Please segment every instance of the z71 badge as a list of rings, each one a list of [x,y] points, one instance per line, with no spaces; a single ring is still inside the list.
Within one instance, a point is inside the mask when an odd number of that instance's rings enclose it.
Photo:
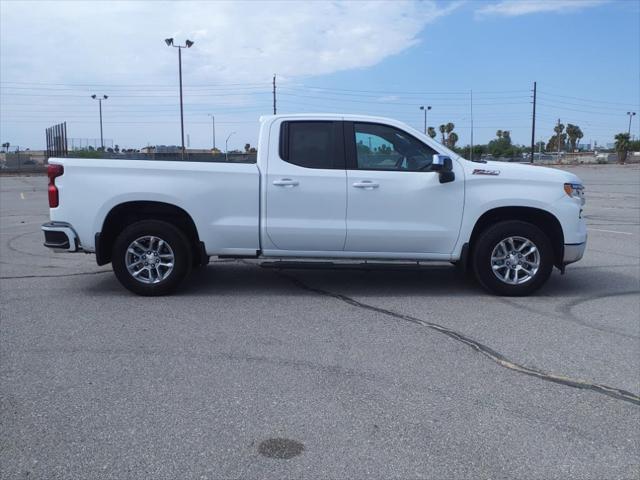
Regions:
[[[474,175],[489,175],[496,176],[500,174],[499,170],[479,169],[474,169],[472,173]]]

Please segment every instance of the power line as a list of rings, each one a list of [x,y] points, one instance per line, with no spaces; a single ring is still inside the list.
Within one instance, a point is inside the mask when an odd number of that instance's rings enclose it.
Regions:
[[[547,107],[551,107],[555,109],[565,110],[591,114],[596,115],[618,116],[620,115],[615,113],[601,112],[588,110],[576,109],[568,107],[546,104],[548,103],[538,102],[539,105],[542,105]]]
[[[630,104],[628,103],[615,102],[599,100],[589,98],[570,96],[550,93],[548,92],[539,92],[544,94],[556,97],[573,99],[586,101],[587,102],[604,103],[623,106],[627,106]],[[638,103],[633,104],[637,105]]]
[[[576,106],[603,110],[621,112],[621,107],[614,107],[598,105],[591,105],[586,103],[566,102],[567,101],[558,100],[554,98],[547,98],[545,99],[551,102],[554,102],[554,104],[559,104]],[[548,97],[549,95],[543,94],[544,97]]]
[[[86,98],[86,95],[62,94],[49,93],[45,94],[31,93],[4,93],[0,92],[0,95],[5,96],[17,96],[40,97],[49,97]],[[161,92],[155,95],[145,95],[115,94],[121,98],[172,98],[176,96],[175,94],[160,94]],[[190,93],[190,96],[211,97],[216,97],[220,96],[222,97],[235,96],[245,96],[249,93]],[[270,92],[266,91],[264,92],[252,92],[251,95],[269,94]]]

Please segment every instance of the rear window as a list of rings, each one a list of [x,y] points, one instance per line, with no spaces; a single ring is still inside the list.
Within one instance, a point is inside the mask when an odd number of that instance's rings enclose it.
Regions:
[[[307,168],[323,169],[342,168],[340,164],[340,151],[339,147],[337,122],[327,121],[293,121],[282,123],[280,154],[282,159],[292,164]]]

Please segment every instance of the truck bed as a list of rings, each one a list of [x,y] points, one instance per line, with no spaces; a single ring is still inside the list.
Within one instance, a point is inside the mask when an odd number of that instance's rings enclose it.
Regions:
[[[64,174],[56,180],[60,198],[60,206],[51,210],[51,220],[69,222],[75,226],[84,251],[95,252],[95,234],[100,232],[105,219],[110,210],[120,204],[145,198],[149,202],[164,202],[181,208],[190,215],[196,225],[216,226],[201,232],[201,239],[207,246],[208,253],[212,255],[240,255],[254,253],[259,249],[259,171],[256,164],[215,162],[91,159],[83,158],[51,158],[48,163],[64,165]],[[233,208],[223,208],[229,204],[233,204]]]

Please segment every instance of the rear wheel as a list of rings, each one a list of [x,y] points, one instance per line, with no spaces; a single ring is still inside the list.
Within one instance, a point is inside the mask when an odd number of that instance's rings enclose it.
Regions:
[[[192,264],[192,257],[188,241],[182,232],[172,224],[156,220],[144,220],[132,224],[125,228],[115,241],[112,254],[112,262],[114,273],[123,286],[138,295],[151,296],[165,295],[174,291],[189,272]]]
[[[553,247],[547,235],[535,225],[521,221],[504,221],[492,225],[480,234],[473,251],[473,265],[476,278],[484,288],[499,295],[512,296],[524,296],[532,293],[542,286],[549,277],[553,268]]]

